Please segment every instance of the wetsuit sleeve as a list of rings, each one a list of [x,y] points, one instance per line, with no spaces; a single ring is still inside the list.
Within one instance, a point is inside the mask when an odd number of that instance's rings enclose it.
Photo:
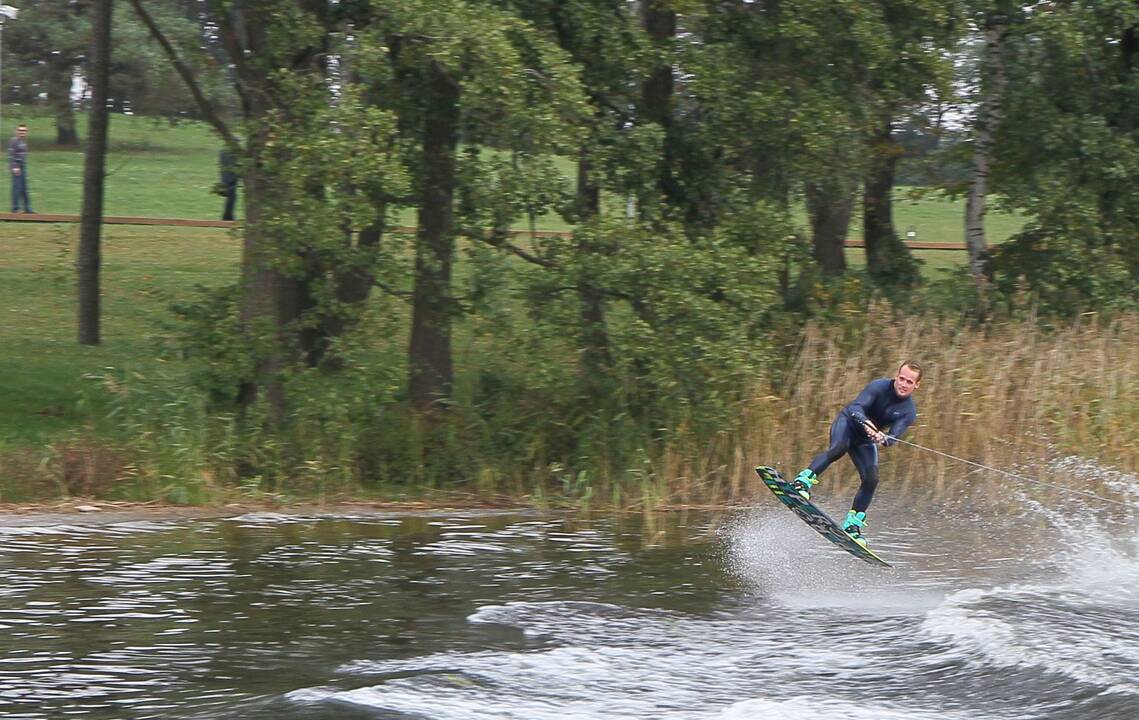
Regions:
[[[859,423],[860,425],[868,421],[867,410],[872,406],[876,396],[874,383],[870,383],[863,389],[853,402],[848,405],[844,410],[847,415]]]
[[[911,411],[903,417],[891,424],[889,434],[884,444],[890,447],[896,443],[896,439],[900,437],[916,419],[916,411]]]

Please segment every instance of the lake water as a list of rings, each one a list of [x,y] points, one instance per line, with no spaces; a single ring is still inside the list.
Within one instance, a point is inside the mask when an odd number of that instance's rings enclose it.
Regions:
[[[884,483],[868,529],[874,548],[898,567],[877,570],[834,548],[767,496],[741,512],[580,518],[536,513],[314,516],[256,513],[221,519],[103,522],[82,517],[61,525],[11,517],[0,522],[0,714],[3,718],[500,719],[802,719],[824,716],[848,720],[1139,719],[1139,480],[1099,472],[1098,484],[1130,507],[1077,498],[1046,505],[1029,490],[975,483],[941,500],[903,501]],[[848,498],[824,492],[816,496],[836,514]]]

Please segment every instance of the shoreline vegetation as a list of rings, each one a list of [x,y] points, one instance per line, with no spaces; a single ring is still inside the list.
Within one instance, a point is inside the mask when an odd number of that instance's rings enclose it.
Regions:
[[[41,448],[8,446],[0,450],[0,474],[4,479],[4,502],[14,498],[39,504],[134,500],[219,507],[234,503],[265,507],[354,502],[417,507],[534,507],[647,511],[683,508],[731,508],[749,504],[763,491],[751,468],[772,463],[791,473],[822,448],[833,415],[871,379],[890,374],[897,358],[918,358],[927,373],[917,396],[920,415],[907,440],[984,465],[1075,488],[1112,494],[1094,479],[1052,474],[1047,470],[1057,458],[1073,454],[1125,473],[1135,473],[1139,432],[1139,400],[1130,389],[1139,386],[1139,318],[1124,316],[1108,321],[1088,315],[1065,327],[1048,330],[1027,321],[969,328],[943,318],[894,318],[887,308],[872,308],[860,325],[846,325],[846,337],[822,326],[808,325],[783,378],[758,384],[738,403],[734,426],[700,443],[679,433],[653,457],[646,455],[639,472],[613,478],[487,478],[456,475],[452,487],[374,486],[345,482],[311,486],[285,481],[268,490],[263,483],[210,481],[210,461],[182,463],[181,468],[197,468],[197,478],[152,477],[155,447],[100,440],[89,425]],[[936,498],[959,491],[962,481],[1001,482],[1000,477],[915,448],[897,446],[883,453],[882,476],[893,492]],[[854,472],[840,465],[826,479],[838,493],[853,488]],[[175,493],[185,479],[196,485],[193,493]]]
[[[751,468],[766,463],[794,473],[823,447],[834,414],[871,379],[889,375],[903,358],[921,361],[927,372],[917,397],[920,417],[906,439],[998,469],[1045,466],[1059,455],[1074,454],[1134,473],[1139,441],[1139,317],[1086,315],[1050,328],[1022,309],[982,324],[944,305],[908,315],[865,291],[830,290],[822,315],[801,327],[790,322],[753,372],[715,398],[719,415],[686,425],[682,404],[665,427],[649,414],[634,430],[621,431],[619,412],[605,418],[576,402],[562,378],[572,377],[573,347],[525,327],[525,295],[516,291],[501,292],[509,302],[463,324],[457,337],[456,395],[467,402],[444,427],[423,429],[398,412],[409,311],[397,302],[377,299],[349,357],[345,384],[364,384],[386,403],[381,410],[350,408],[337,384],[314,375],[296,378],[299,390],[319,399],[299,422],[314,451],[273,476],[272,453],[294,450],[257,444],[259,472],[243,473],[236,467],[249,461],[230,421],[211,411],[191,357],[179,344],[171,306],[208,311],[199,287],[216,290],[236,282],[240,271],[240,237],[214,228],[105,227],[104,232],[104,344],[93,349],[74,342],[75,228],[11,223],[4,228],[4,252],[0,260],[0,305],[8,310],[0,331],[4,416],[0,427],[0,503],[20,503],[144,502],[218,507],[233,502],[270,506],[316,502],[447,503],[463,497],[527,506],[633,510],[744,505],[763,489]],[[215,177],[217,143],[202,126],[188,122],[168,131],[140,118],[115,118],[109,192],[119,198],[109,211],[213,216],[221,202],[208,191]],[[883,452],[882,479],[912,493],[946,493],[977,471],[912,447]],[[46,151],[42,135],[33,135],[34,195],[41,212],[76,205],[81,151]],[[897,203],[897,227],[918,226],[920,240],[936,240],[961,231],[961,203],[927,197],[919,203]],[[427,432],[444,434],[429,475],[370,483],[392,458],[427,446]],[[573,423],[592,432],[575,468],[556,458]],[[931,280],[951,275],[966,259],[942,253],[931,257],[922,271]],[[995,242],[1019,230],[1016,216],[993,214]],[[837,489],[851,486],[854,473],[844,466],[827,475]],[[486,263],[481,280],[509,283],[502,265]],[[509,404],[530,392],[532,380],[546,383],[530,405]],[[548,354],[541,364],[523,365],[532,346]],[[502,407],[468,402],[492,390]],[[605,463],[609,442],[624,447],[619,461]],[[492,415],[518,406],[531,414],[516,419]],[[491,327],[505,320],[517,325],[496,339]],[[476,447],[491,447],[498,457],[473,455]],[[355,420],[362,415],[375,423],[365,432]],[[1059,478],[1058,482],[1084,485],[1083,478]],[[138,190],[114,190],[119,180]],[[456,273],[472,272],[463,258]],[[691,371],[706,372],[697,358]]]

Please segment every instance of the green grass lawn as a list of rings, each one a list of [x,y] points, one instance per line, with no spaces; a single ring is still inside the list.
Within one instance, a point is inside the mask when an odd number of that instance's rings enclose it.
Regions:
[[[223,229],[104,226],[102,284],[102,346],[92,347],[77,344],[75,256],[78,225],[2,223],[3,250],[0,256],[0,305],[6,314],[0,326],[0,396],[5,410],[0,415],[0,446],[38,444],[69,428],[90,420],[78,406],[84,385],[83,376],[106,367],[141,368],[155,365],[153,348],[159,320],[170,318],[167,308],[172,300],[190,297],[195,284],[220,285],[237,280],[241,241]]]
[[[929,194],[918,199],[910,199],[910,188],[896,188],[894,198],[895,225],[899,234],[905,239],[907,231],[911,230],[917,235],[914,239],[920,242],[964,242],[965,198],[953,200],[934,194]],[[1024,223],[1023,218],[1016,214],[992,211],[990,207],[985,224],[987,239],[992,244],[1002,243],[1021,229]],[[857,232],[860,228],[854,227],[851,232]],[[957,253],[964,259],[963,253]]]
[[[220,219],[223,200],[209,191],[218,178],[217,159],[221,144],[206,125],[194,122],[174,124],[114,114],[110,122],[105,201],[105,214],[200,219]],[[81,208],[83,173],[83,147],[56,147],[52,145],[56,133],[49,118],[22,113],[11,107],[5,107],[5,134],[9,134],[17,121],[24,121],[29,125],[29,184],[32,206],[39,213],[78,214]],[[85,122],[80,118],[80,134],[86,133]],[[10,193],[6,182],[3,190],[6,203]]]

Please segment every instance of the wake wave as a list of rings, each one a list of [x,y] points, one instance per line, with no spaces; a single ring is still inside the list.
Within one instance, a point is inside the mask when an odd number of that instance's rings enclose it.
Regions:
[[[1050,674],[1098,687],[1104,692],[1139,695],[1135,671],[1139,664],[1139,533],[1136,510],[1071,496],[1050,504],[1037,499],[1031,486],[1015,487],[1023,512],[1023,520],[1036,524],[1045,523],[1046,548],[1053,552],[1033,560],[1040,578],[986,589],[968,588],[949,595],[941,605],[928,613],[921,628],[941,649],[924,659],[931,664],[952,660],[974,665]],[[1104,468],[1085,458],[1065,457],[1048,464],[1047,471],[1066,474],[1078,483],[1097,484],[1132,500],[1139,498],[1139,479],[1132,475]]]
[[[849,703],[820,698],[797,685],[797,676],[813,676],[819,666],[858,683],[864,660],[859,650],[801,642],[801,638],[772,636],[763,623],[747,624],[747,618],[731,617],[700,618],[673,612],[630,608],[605,603],[552,601],[522,602],[480,607],[468,617],[468,623],[509,625],[556,642],[556,646],[529,651],[498,650],[438,653],[428,658],[350,663],[339,671],[381,680],[357,689],[307,688],[289,693],[288,700],[303,704],[342,703],[436,720],[644,720],[750,720],[766,718],[796,720],[841,714],[854,720],[971,720],[985,716],[958,714],[937,708],[879,703]]]
[[[969,589],[950,596],[943,605],[929,613],[921,628],[941,649],[921,659],[927,665],[940,665],[951,659],[969,666],[994,667],[1050,673],[1110,691],[1139,695],[1139,682],[1135,678],[1135,668],[1139,666],[1139,634],[1135,630],[1137,615],[1133,605],[1108,603],[1105,596],[1074,589],[1011,586],[987,590]]]

